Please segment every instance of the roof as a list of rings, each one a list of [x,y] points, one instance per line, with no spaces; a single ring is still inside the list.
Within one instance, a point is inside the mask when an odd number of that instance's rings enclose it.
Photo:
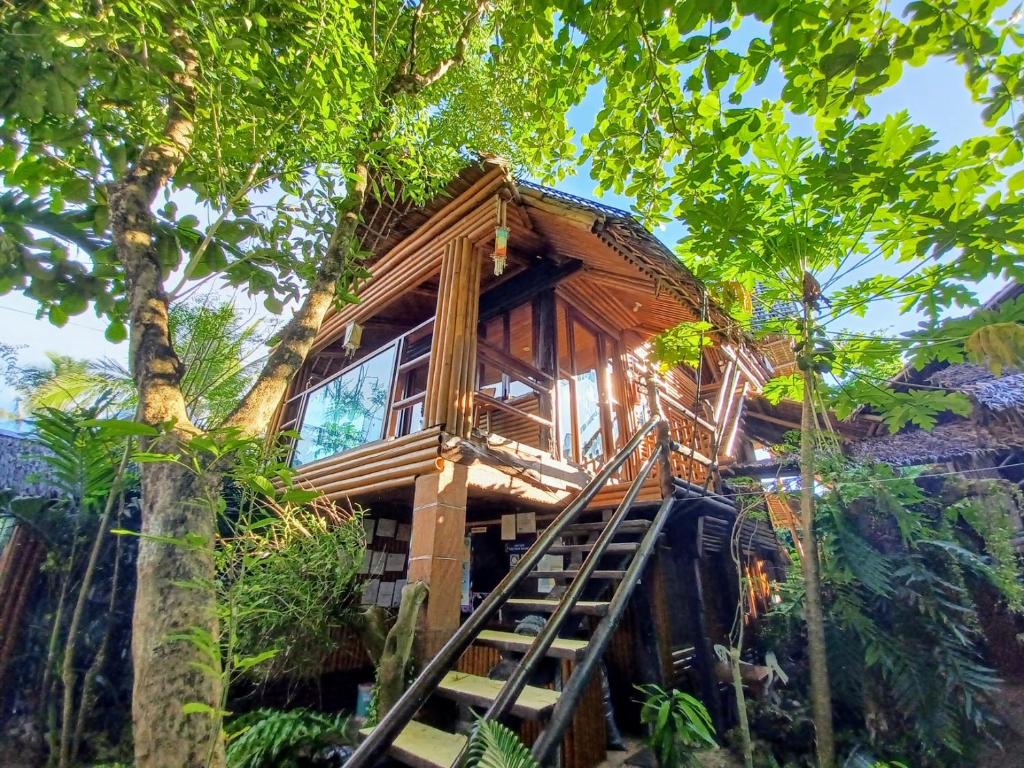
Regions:
[[[980,405],[994,412],[1000,412],[1012,409],[1024,408],[1024,372],[1011,371],[997,377],[987,367],[971,364],[955,364],[947,367],[929,376],[928,381],[931,385],[966,394]]]
[[[901,466],[910,466],[950,462],[990,453],[1024,448],[1024,431],[1002,422],[983,424],[974,421],[965,420],[938,425],[930,432],[918,429],[862,440],[850,444],[849,453],[853,458],[863,461],[878,462]]]
[[[674,253],[631,214],[623,210],[525,180],[517,180],[516,185],[529,205],[531,199],[551,202],[570,210],[585,212],[594,216],[592,231],[601,241],[628,262],[655,281],[656,291],[663,290],[671,294],[679,301],[697,310],[698,317],[706,295],[705,287]],[[734,325],[729,316],[712,302],[708,307],[709,319],[714,327],[724,329]]]
[[[592,218],[591,233],[626,261],[654,281],[655,291],[664,291],[698,312],[704,300],[705,287],[667,246],[651,233],[629,212],[525,180],[509,178],[521,201],[528,206],[535,205],[555,206],[565,212],[581,212]],[[363,248],[371,253],[370,262],[382,256],[414,232],[449,203],[464,193],[497,165],[490,162],[476,162],[468,165],[427,203],[421,204],[399,199],[399,194],[368,198],[358,233]],[[709,308],[710,320],[716,328],[732,327],[729,316],[712,304]]]

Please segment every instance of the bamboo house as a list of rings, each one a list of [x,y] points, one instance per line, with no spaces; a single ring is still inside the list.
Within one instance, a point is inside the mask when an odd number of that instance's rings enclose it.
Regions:
[[[497,164],[467,167],[434,201],[420,207],[373,200],[361,228],[362,244],[371,255],[359,301],[328,317],[306,365],[296,377],[272,427],[296,435],[290,456],[299,482],[335,502],[367,509],[363,602],[396,607],[405,583],[424,581],[430,589],[417,640],[423,674],[360,748],[352,765],[368,765],[384,751],[411,765],[451,765],[466,745],[451,718],[471,706],[492,716],[510,715],[541,759],[584,768],[604,760],[607,720],[603,713],[602,679],[609,681],[610,705],[624,722],[634,717],[633,684],[689,677],[725,723],[710,647],[730,624],[736,596],[724,549],[737,519],[732,504],[716,494],[718,468],[739,453],[744,396],[759,389],[771,371],[739,338],[729,341],[730,321],[671,252],[625,212],[512,178]],[[649,342],[662,331],[701,318],[716,330],[699,366],[658,371],[650,361]],[[768,524],[744,522],[746,566],[766,598],[770,576],[781,564],[774,534]],[[522,661],[507,681],[490,679],[501,659],[510,655]],[[525,616],[538,616],[539,636],[516,634]],[[361,664],[359,652],[338,651],[336,666]]]

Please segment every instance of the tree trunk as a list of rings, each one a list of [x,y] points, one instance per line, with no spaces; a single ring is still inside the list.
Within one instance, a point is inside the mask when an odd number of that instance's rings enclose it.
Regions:
[[[807,366],[804,371],[804,388],[802,409],[800,454],[801,486],[800,503],[804,551],[801,560],[806,592],[804,610],[808,636],[808,654],[810,669],[812,713],[815,727],[817,755],[820,768],[833,768],[835,761],[835,750],[832,717],[832,709],[820,581],[818,545],[814,529],[814,488],[816,472],[816,427],[813,408],[815,393],[813,367]],[[805,349],[809,350],[810,342],[805,343]]]
[[[142,535],[139,543],[137,592],[133,620],[132,651],[134,668],[133,711],[136,768],[195,768],[224,765],[224,748],[220,724],[222,682],[219,657],[213,548],[216,516],[214,506],[219,499],[220,486],[215,477],[198,476],[175,462],[143,464],[142,479]],[[151,450],[174,449],[177,438],[169,435]],[[186,715],[184,707],[194,702],[211,710]]]
[[[186,714],[182,707],[192,703],[219,713],[222,684],[219,667],[213,545],[215,522],[214,496],[219,495],[219,484],[174,461],[142,464],[142,529],[137,562],[137,588],[132,637],[134,673],[133,726],[136,768],[222,766],[225,760],[219,717],[198,713]],[[179,455],[193,432],[180,384],[184,369],[171,344],[163,268],[155,246],[153,204],[186,157],[192,145],[199,59],[185,32],[169,22],[166,31],[183,66],[172,76],[167,121],[161,139],[145,148],[132,168],[109,189],[109,212],[116,250],[126,274],[130,331],[130,362],[139,397],[137,420],[161,428],[165,433],[144,447],[151,452]],[[207,650],[181,636],[205,637]]]
[[[266,362],[255,383],[228,419],[225,426],[237,427],[248,435],[261,435],[270,422],[291,381],[305,361],[327,313],[334,304],[339,280],[343,277],[355,245],[356,232],[367,190],[369,171],[365,164],[359,163],[356,168],[355,177],[340,208],[336,225],[320,268],[302,304],[284,330],[278,343]]]

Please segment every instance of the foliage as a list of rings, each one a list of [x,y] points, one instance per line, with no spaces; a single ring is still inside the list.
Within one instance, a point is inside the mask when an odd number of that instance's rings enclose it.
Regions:
[[[357,595],[357,573],[366,546],[359,515],[341,518],[325,509],[285,505],[272,509],[259,509],[230,525],[230,532],[222,537],[218,556],[223,606],[234,635],[234,655],[256,659],[276,650],[261,662],[242,671],[252,674],[304,676],[317,674],[335,642],[337,632],[351,623]]]
[[[255,351],[257,325],[244,325],[232,303],[207,299],[184,301],[171,306],[169,320],[172,341],[178,348],[185,371],[181,384],[191,417],[198,424],[218,423],[234,409],[251,379],[251,357]],[[86,361],[47,352],[49,367],[21,366],[5,377],[21,396],[22,410],[34,411],[44,408],[75,410],[101,402],[103,414],[109,416],[130,416],[138,401],[131,373],[115,360]]]
[[[943,765],[964,760],[990,721],[984,705],[998,680],[982,660],[977,616],[971,591],[972,580],[982,579],[994,585],[1011,606],[1019,606],[1022,594],[1013,549],[1007,546],[1013,519],[1004,505],[986,502],[977,488],[971,497],[927,478],[902,475],[888,466],[851,467],[827,461],[822,482],[830,489],[818,501],[830,668],[834,675],[834,694],[845,713],[859,713],[862,722],[851,724],[856,729],[866,728],[879,745],[899,755],[913,755],[918,765]],[[803,583],[794,573],[773,620],[795,621],[803,599]],[[976,539],[980,538],[986,549],[978,550]]]
[[[106,498],[115,472],[109,458],[113,441],[102,425],[93,421],[100,408],[70,413],[49,408],[37,413],[35,417],[36,440],[49,450],[43,456],[50,469],[49,477],[71,501],[75,505],[90,506]]]
[[[229,725],[227,760],[229,768],[298,768],[309,763],[310,758],[326,746],[351,743],[346,734],[348,728],[348,717],[341,715],[330,715],[302,708],[287,710],[259,709],[234,718]]]
[[[654,353],[656,358],[663,366],[671,368],[680,365],[696,368],[700,361],[703,348],[709,346],[713,343],[713,338],[709,333],[713,327],[706,320],[684,324],[656,336],[654,340]]]
[[[1003,322],[980,327],[974,331],[965,343],[965,350],[971,362],[987,364],[996,376],[1000,376],[1005,368],[1024,368],[1024,326],[1014,322]]]
[[[27,291],[57,326],[92,306],[109,321],[108,338],[124,340],[127,303],[125,276],[112,248],[106,183],[124,178],[146,144],[165,129],[168,92],[174,93],[185,46],[201,61],[202,78],[192,113],[192,150],[170,184],[188,195],[161,202],[156,229],[157,245],[166,275],[178,272],[184,284],[216,275],[265,298],[268,309],[279,313],[288,299],[300,299],[334,230],[339,205],[359,161],[373,167],[377,192],[395,191],[419,201],[445,182],[465,163],[465,148],[516,158],[522,136],[539,159],[563,144],[558,113],[533,110],[523,97],[546,71],[529,65],[503,37],[500,14],[490,15],[470,31],[460,60],[457,43],[473,4],[449,1],[432,7],[428,15],[405,3],[369,4],[338,0],[320,0],[312,5],[226,6],[214,2],[125,4],[84,9],[74,2],[51,3],[4,14],[0,65],[11,75],[0,90],[3,149],[0,160],[4,228],[0,294],[15,288]],[[178,209],[194,200],[213,211],[208,225]],[[357,260],[351,261],[343,287],[362,273]]]
[[[539,768],[539,764],[533,757],[530,751],[513,731],[499,721],[480,719],[475,727],[468,755],[468,765],[472,768]]]
[[[648,742],[661,768],[682,768],[699,765],[695,756],[697,751],[718,746],[714,738],[714,727],[706,707],[697,699],[679,690],[667,691],[656,685],[635,686],[645,696],[641,711],[641,721],[650,728]]]

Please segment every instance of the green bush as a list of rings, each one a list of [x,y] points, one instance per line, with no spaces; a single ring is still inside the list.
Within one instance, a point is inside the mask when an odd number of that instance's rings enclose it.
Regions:
[[[679,690],[666,691],[655,684],[636,687],[646,697],[642,704],[641,721],[651,729],[647,744],[653,752],[661,768],[687,768],[698,766],[696,755],[698,751],[716,747],[712,722],[709,713],[701,701]]]
[[[352,743],[346,736],[348,718],[342,715],[331,715],[300,708],[289,710],[261,709],[239,716],[228,727],[227,761],[229,768],[300,768],[313,762],[317,753],[326,747]]]

